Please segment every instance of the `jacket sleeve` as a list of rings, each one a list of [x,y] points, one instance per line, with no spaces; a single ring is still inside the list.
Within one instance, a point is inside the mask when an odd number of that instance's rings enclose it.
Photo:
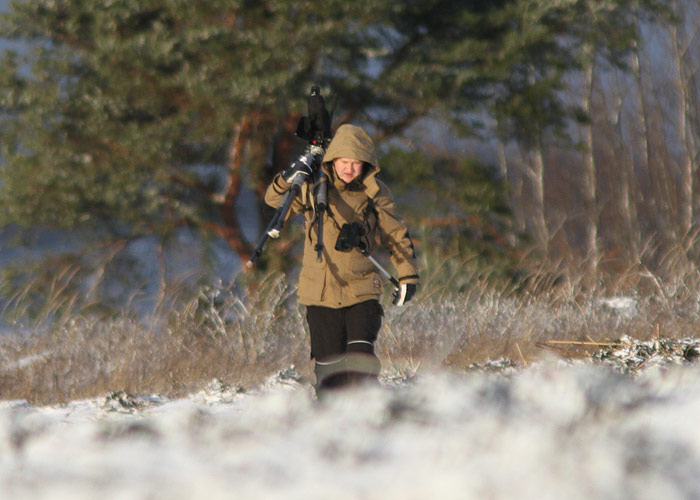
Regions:
[[[405,223],[399,216],[391,193],[387,186],[379,182],[380,189],[373,201],[377,211],[379,235],[382,246],[389,251],[392,263],[398,274],[398,278],[401,283],[408,283],[419,284],[417,261],[414,246]]]
[[[287,191],[291,188],[291,183],[286,182],[282,177],[281,174],[277,174],[274,178],[272,182],[268,187],[265,193],[264,199],[265,203],[273,208],[278,208]],[[303,211],[303,204],[301,201],[299,196],[297,196],[292,203],[287,219],[289,219],[292,215],[300,213]]]

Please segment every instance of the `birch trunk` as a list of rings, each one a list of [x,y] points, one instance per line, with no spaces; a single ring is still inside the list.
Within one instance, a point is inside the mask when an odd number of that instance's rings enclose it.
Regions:
[[[624,101],[621,88],[625,85],[618,82],[613,94],[614,103],[608,108],[612,110],[610,117],[617,132],[616,134],[618,162],[621,166],[620,171],[621,176],[619,187],[618,205],[625,229],[625,237],[622,242],[626,246],[623,251],[631,261],[636,263],[641,260],[641,254],[642,236],[639,222],[638,203],[640,190],[636,177],[633,155],[629,146],[624,143],[623,119],[622,121]]]
[[[683,145],[685,152],[680,165],[681,175],[680,198],[680,227],[683,235],[688,235],[693,225],[695,189],[694,182],[697,165],[694,165],[694,160],[698,157],[698,153],[693,130],[693,105],[688,86],[693,80],[687,73],[686,61],[688,46],[687,41],[681,39],[682,35],[676,26],[672,25],[670,31],[677,73],[677,88],[680,103],[677,116],[677,128],[681,144]]]
[[[533,226],[533,233],[535,237],[536,243],[545,256],[549,256],[549,243],[550,237],[546,221],[545,202],[544,167],[544,162],[541,141],[538,140],[537,145],[522,156],[528,161],[524,171],[531,183],[533,208],[531,219]]]
[[[594,149],[593,123],[591,119],[583,128],[584,141],[586,148],[583,161],[582,190],[582,200],[585,214],[584,223],[584,241],[586,256],[586,272],[589,277],[595,276],[599,259],[598,236],[597,176]],[[594,57],[592,47],[588,44],[584,47],[586,66],[584,70],[584,80],[583,95],[581,105],[583,110],[588,116],[592,116],[591,109],[593,90]]]

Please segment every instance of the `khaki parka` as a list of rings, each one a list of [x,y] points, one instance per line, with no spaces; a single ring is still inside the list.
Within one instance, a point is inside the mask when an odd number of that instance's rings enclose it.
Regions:
[[[370,260],[357,249],[346,251],[334,250],[342,226],[347,223],[361,223],[367,235],[363,240],[369,253],[373,255],[379,245],[387,250],[401,283],[418,283],[419,279],[414,248],[405,224],[398,215],[392,195],[388,187],[376,177],[379,167],[373,142],[362,128],[351,125],[342,125],[337,131],[324,156],[321,167],[328,176],[328,209],[323,215],[323,238],[324,246],[322,262],[318,261],[315,246],[318,241],[311,182],[303,183],[300,195],[295,198],[288,216],[304,213],[305,244],[298,288],[299,303],[306,305],[318,305],[333,308],[345,307],[371,299],[378,299],[382,293],[383,287],[380,274]],[[360,180],[347,184],[336,177],[332,163],[335,158],[350,158],[363,161],[365,165]],[[278,174],[268,188],[265,197],[265,203],[276,208],[291,185]]]

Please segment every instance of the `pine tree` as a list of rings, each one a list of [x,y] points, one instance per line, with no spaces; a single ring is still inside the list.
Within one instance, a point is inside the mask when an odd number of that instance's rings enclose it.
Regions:
[[[166,238],[182,226],[224,238],[243,261],[249,257],[252,244],[243,237],[235,205],[243,183],[249,178],[259,200],[272,175],[285,166],[304,143],[292,138],[298,119],[305,111],[305,96],[315,82],[337,97],[336,124],[349,121],[368,126],[377,141],[397,135],[427,116],[450,121],[462,134],[478,131],[480,113],[496,100],[507,104],[500,108],[505,115],[523,113],[512,101],[522,90],[537,91],[538,103],[552,103],[545,111],[555,117],[567,111],[557,105],[556,95],[567,58],[567,46],[556,39],[567,27],[554,15],[569,4],[500,0],[492,2],[460,2],[436,0],[346,2],[339,0],[314,1],[184,0],[28,0],[11,2],[11,12],[0,17],[0,37],[24,43],[22,51],[6,52],[0,63],[0,132],[3,161],[0,172],[0,224],[80,231],[88,245],[103,245],[110,258],[129,241],[146,237]],[[524,70],[534,64],[548,85],[523,86]],[[536,6],[539,10],[529,17],[520,10]],[[84,255],[71,262],[77,265],[90,264]]]

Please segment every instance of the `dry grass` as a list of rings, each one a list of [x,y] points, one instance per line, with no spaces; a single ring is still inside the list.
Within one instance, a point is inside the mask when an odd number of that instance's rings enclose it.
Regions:
[[[291,365],[311,381],[312,374],[303,308],[294,303],[293,290],[282,276],[269,276],[252,291],[205,289],[194,299],[176,302],[149,320],[124,317],[106,320],[75,316],[45,333],[31,335],[24,339],[0,339],[0,399],[25,399],[35,404],[59,402],[124,390],[131,393],[177,396],[200,389],[214,378],[238,387],[250,386]],[[498,287],[481,271],[475,272],[459,263],[437,266],[434,273],[426,273],[421,293],[405,308],[386,306],[386,319],[376,348],[385,369],[413,372],[443,367],[461,370],[473,363],[504,357],[526,363],[553,352],[537,346],[547,340],[610,341],[626,335],[642,340],[658,336],[669,338],[700,337],[700,303],[695,272],[670,278],[638,270],[619,276],[613,285],[584,288],[583,279],[559,278],[554,285],[550,273],[533,274],[530,288]],[[584,355],[596,346],[574,345],[555,348],[565,356]],[[634,301],[634,309],[617,309],[608,302],[611,297],[626,297]],[[440,272],[449,272],[450,278],[441,279]]]
[[[470,270],[468,262],[460,264],[442,262],[432,267],[437,272],[427,275],[428,286],[408,308],[387,308],[384,329],[377,346],[383,358],[398,369],[412,371],[440,366],[463,370],[472,364],[505,357],[524,364],[554,355],[569,357],[587,356],[601,348],[597,343],[610,342],[625,336],[643,340],[659,337],[676,339],[700,336],[700,273],[695,265],[677,253],[667,256],[665,264],[654,273],[641,263],[607,280],[593,280],[578,269],[541,269],[514,284],[505,285],[499,280],[491,279],[483,269]],[[581,343],[546,344],[550,340],[573,341]],[[461,284],[459,289],[441,284],[456,281]]]
[[[33,335],[23,342],[6,339],[0,343],[0,399],[25,399],[33,403],[51,403],[86,397],[93,397],[120,390],[138,394],[158,394],[176,396],[197,390],[214,378],[240,386],[247,386],[260,381],[276,371],[294,364],[308,371],[308,350],[305,345],[303,318],[299,309],[288,305],[289,291],[280,277],[268,279],[254,292],[241,299],[232,291],[205,289],[196,298],[173,307],[148,321],[125,317],[107,320],[76,317],[46,334]]]

